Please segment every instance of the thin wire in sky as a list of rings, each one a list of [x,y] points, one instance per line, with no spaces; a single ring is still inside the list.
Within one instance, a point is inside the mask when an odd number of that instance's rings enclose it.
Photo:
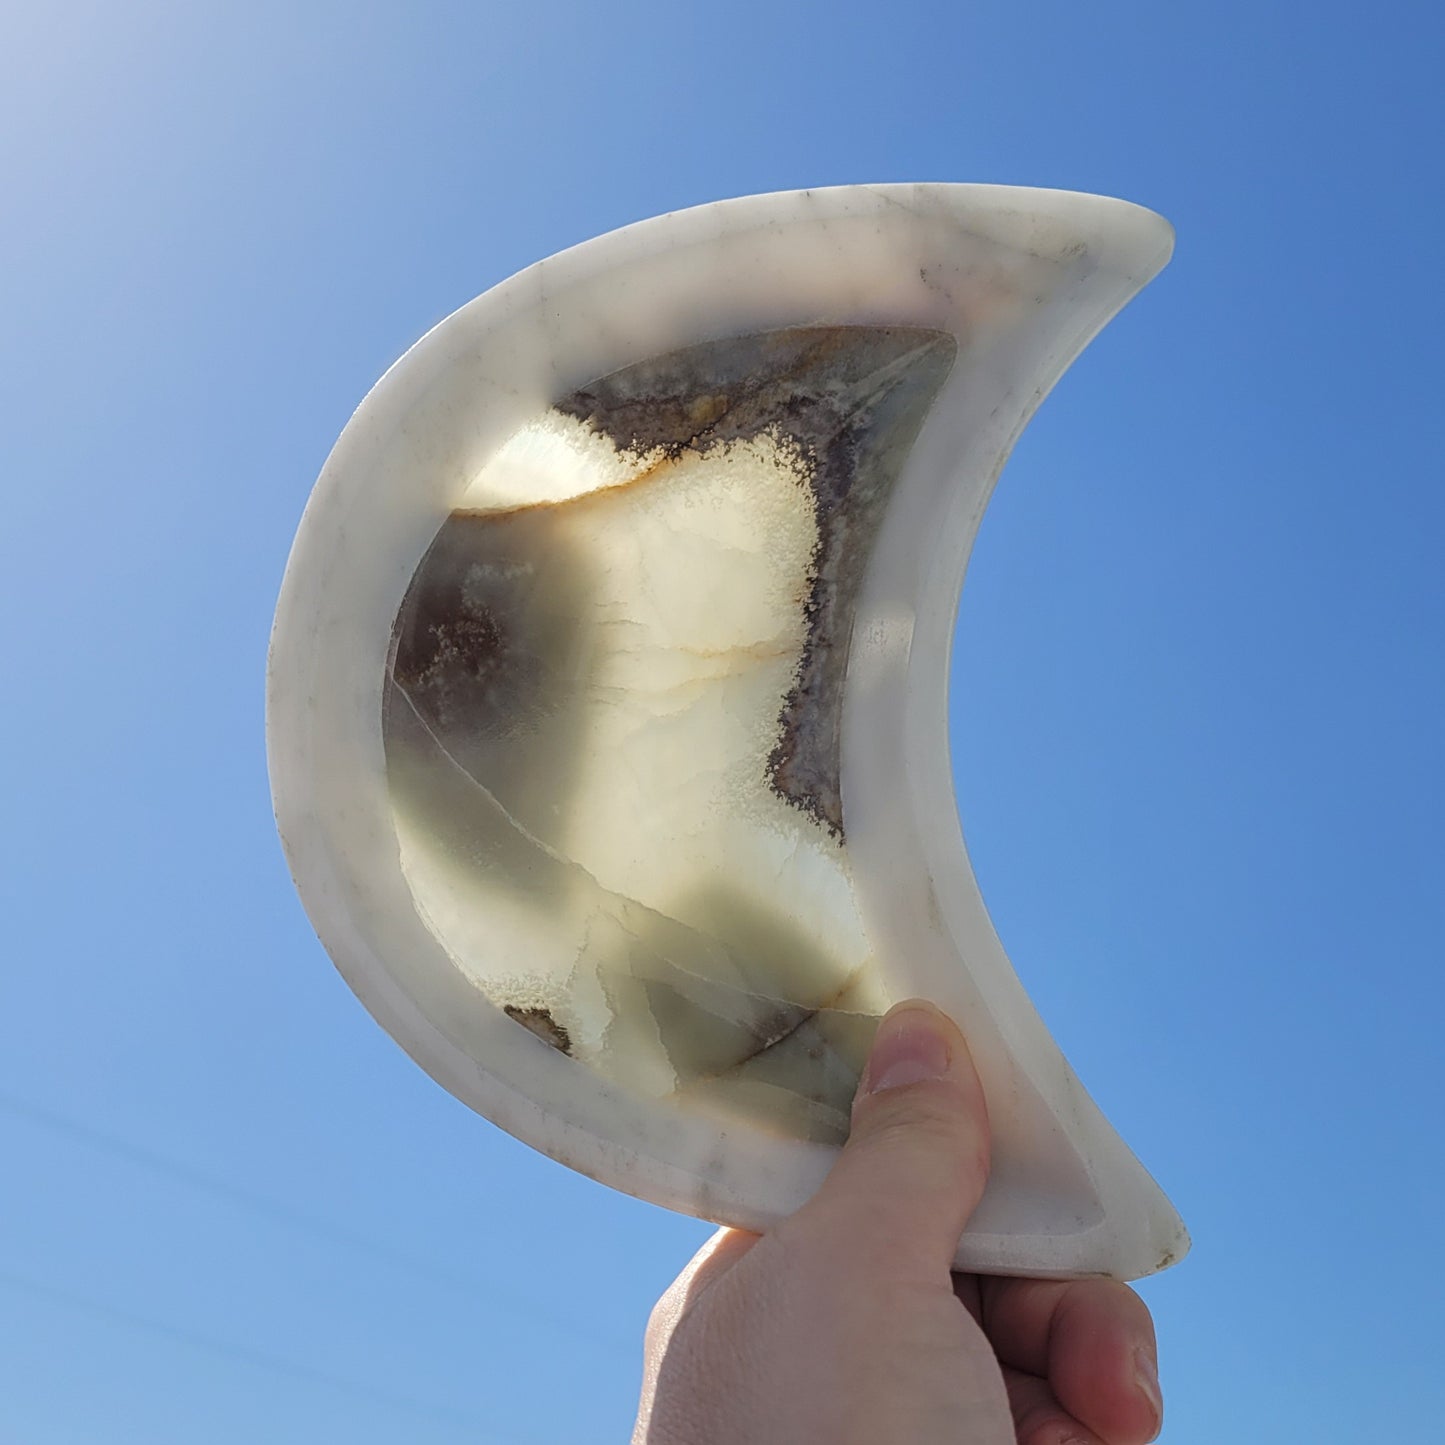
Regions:
[[[505,1297],[514,1308],[610,1354],[627,1356],[630,1361],[637,1352],[635,1345],[608,1336],[577,1317],[539,1306],[537,1298],[467,1273],[442,1269],[389,1244],[213,1176],[182,1161],[5,1092],[0,1092],[0,1109],[47,1131],[98,1151],[105,1152],[159,1176],[207,1194],[296,1232],[370,1257],[432,1284],[472,1294],[482,1290],[492,1297]]]
[[[28,1295],[119,1325],[148,1333],[260,1369],[282,1375],[400,1413],[427,1418],[467,1432],[468,1438],[480,1445],[552,1445],[537,1436],[499,1435],[485,1422],[467,1413],[413,1397],[383,1390],[318,1369],[313,1366],[122,1309],[99,1300],[0,1269],[0,1289]]]

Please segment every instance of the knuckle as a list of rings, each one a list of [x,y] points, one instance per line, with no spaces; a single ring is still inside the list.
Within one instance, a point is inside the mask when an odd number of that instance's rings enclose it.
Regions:
[[[1097,1331],[1100,1321],[1110,1321],[1139,1345],[1154,1348],[1155,1335],[1152,1317],[1145,1303],[1134,1290],[1121,1281],[1101,1280],[1075,1281],[1065,1292],[1059,1303],[1057,1314],[1060,1327],[1086,1333]]]
[[[869,1098],[866,1121],[869,1138],[893,1145],[919,1145],[945,1148],[970,1162],[976,1162],[986,1151],[986,1138],[976,1119],[961,1106],[953,1091],[926,1084],[913,1084]]]

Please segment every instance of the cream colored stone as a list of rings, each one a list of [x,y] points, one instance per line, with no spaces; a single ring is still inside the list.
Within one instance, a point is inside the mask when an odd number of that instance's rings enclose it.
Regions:
[[[946,750],[947,655],[963,572],[992,483],[1027,416],[1083,345],[1168,259],[1172,233],[1153,213],[1107,198],[991,187],[884,186],[754,197],[646,221],[539,263],[450,316],[387,374],[351,420],[317,484],[288,566],[273,639],[267,728],[277,815],[298,887],[326,947],[370,1010],[439,1081],[496,1123],[575,1168],[662,1205],[757,1229],[801,1204],[827,1171],[875,1020],[897,998],[926,995],[958,1019],[988,1092],[997,1155],[989,1191],[959,1246],[960,1267],[1017,1273],[1134,1277],[1168,1265],[1188,1247],[1178,1216],[1083,1091],[1027,1000],[990,925],[962,844]]]

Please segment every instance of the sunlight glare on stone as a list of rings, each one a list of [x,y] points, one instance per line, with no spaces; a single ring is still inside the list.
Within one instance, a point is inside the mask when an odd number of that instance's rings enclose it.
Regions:
[[[602,379],[510,438],[474,480],[418,569],[397,623],[386,705],[386,748],[405,874],[424,918],[470,979],[519,1023],[576,1060],[652,1097],[746,1113],[754,1123],[811,1139],[839,1141],[873,1025],[889,1002],[875,978],[851,889],[839,798],[836,719],[855,588],[895,473],[953,357],[951,339],[902,329],[838,328],[783,332],[701,347]]]

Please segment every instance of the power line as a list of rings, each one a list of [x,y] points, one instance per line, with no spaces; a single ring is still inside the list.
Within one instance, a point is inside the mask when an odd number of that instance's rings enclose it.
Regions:
[[[435,1420],[467,1431],[470,1437],[487,1445],[545,1445],[536,1435],[524,1440],[514,1435],[500,1436],[484,1422],[468,1414],[405,1395],[395,1394],[282,1357],[125,1310],[95,1299],[5,1271],[0,1271],[0,1287],[34,1296],[107,1321],[158,1335],[167,1339],[277,1373],[403,1413]]]
[[[470,1274],[443,1271],[433,1264],[335,1223],[213,1176],[193,1166],[5,1092],[0,1092],[0,1108],[37,1126],[201,1191],[294,1231],[368,1255],[427,1282],[460,1291],[483,1291],[508,1298],[512,1305],[611,1354],[634,1356],[637,1350],[588,1327],[580,1318],[539,1306],[537,1298]]]

